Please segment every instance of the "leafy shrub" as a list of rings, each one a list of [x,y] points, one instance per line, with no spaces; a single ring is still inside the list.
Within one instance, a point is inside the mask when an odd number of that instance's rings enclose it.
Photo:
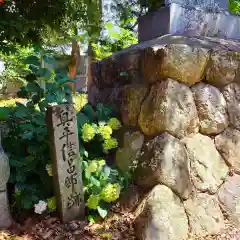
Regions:
[[[121,128],[121,124],[117,118],[114,118],[114,114],[112,109],[104,104],[98,104],[95,110],[91,105],[87,104],[77,115],[80,141],[80,148],[81,156],[83,156],[82,162],[83,168],[83,175],[85,198],[89,212],[94,214],[97,212],[103,219],[107,214],[109,204],[117,200],[124,185],[124,178],[116,168],[110,166],[111,162],[107,163],[118,146],[118,141],[112,135],[114,131]]]
[[[87,104],[87,95],[80,95],[72,97],[70,83],[71,81],[64,72],[51,72],[47,69],[41,68],[39,64],[39,60],[36,56],[32,56],[27,59],[31,73],[26,77],[27,85],[22,87],[18,95],[27,100],[23,103],[18,103],[10,109],[8,113],[3,113],[0,108],[0,117],[2,113],[8,122],[9,132],[3,142],[3,146],[10,159],[11,174],[9,182],[14,186],[12,206],[18,210],[23,210],[35,208],[36,213],[41,213],[47,206],[49,211],[54,211],[56,207],[56,201],[53,195],[52,172],[47,128],[45,122],[45,114],[48,105],[54,103],[59,104],[73,101],[78,112],[77,114],[79,137],[80,151],[82,158],[83,176],[86,204],[91,212],[95,213],[98,212],[102,218],[106,217],[108,206],[117,199],[124,184],[124,179],[117,169],[109,166],[108,162],[118,145],[117,139],[112,136],[113,132],[121,127],[121,123],[114,117],[114,113],[110,107],[99,104],[95,109],[89,104]],[[45,91],[41,88],[39,80],[45,80],[46,86]]]
[[[62,72],[51,72],[47,69],[40,67],[38,56],[31,56],[25,61],[29,64],[30,73],[26,78],[27,84],[18,92],[18,96],[27,100],[23,103],[16,103],[16,107],[8,108],[8,113],[5,108],[0,110],[0,116],[3,115],[8,124],[9,132],[3,141],[3,146],[8,155],[11,169],[11,173],[9,181],[14,187],[12,202],[12,206],[18,210],[31,209],[38,201],[45,199],[51,199],[53,192],[52,179],[49,175],[49,170],[45,168],[51,162],[47,128],[45,122],[45,115],[46,109],[49,104],[55,103],[59,104],[67,102],[71,102],[71,87],[67,84],[71,82],[66,73]],[[40,85],[40,80],[46,82],[46,86],[45,93]],[[50,78],[54,81],[47,82]]]

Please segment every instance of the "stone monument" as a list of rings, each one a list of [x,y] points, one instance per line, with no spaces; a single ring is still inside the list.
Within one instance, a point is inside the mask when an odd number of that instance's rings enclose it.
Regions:
[[[10,227],[12,223],[12,220],[9,207],[7,191],[7,184],[10,174],[9,160],[6,154],[5,154],[1,144],[1,134],[0,137],[0,229],[2,229]]]
[[[54,183],[55,194],[57,199],[57,209],[60,215],[61,221],[65,223],[75,219],[82,218],[84,215],[84,209],[85,207],[83,193],[82,172],[79,151],[78,133],[77,126],[76,113],[72,104],[63,104],[49,107],[47,113],[47,122],[51,145],[52,153],[52,164]]]
[[[228,0],[165,0],[165,6],[154,12],[148,14],[139,18],[139,42],[150,40],[166,34],[177,35],[182,35],[191,37],[198,36],[216,37],[226,39],[231,39],[240,40],[240,18],[238,15],[230,14],[228,11]]]

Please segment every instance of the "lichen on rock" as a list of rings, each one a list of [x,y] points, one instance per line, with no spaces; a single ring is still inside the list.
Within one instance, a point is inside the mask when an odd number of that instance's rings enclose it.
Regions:
[[[137,209],[135,215],[137,216],[134,225],[137,238],[141,240],[157,240],[161,239],[168,240],[186,240],[188,235],[188,220],[184,208],[183,204],[179,198],[167,187],[163,185],[156,185],[150,192],[147,196],[142,202]]]
[[[219,153],[215,147],[214,142],[210,137],[199,134],[195,134],[197,135],[192,135],[185,138],[181,140],[185,145],[187,149],[190,160],[190,167],[191,177],[194,185],[198,190],[203,191],[207,191],[212,194],[216,193],[221,184],[223,183],[226,177],[228,172],[228,168],[224,160]]]
[[[135,173],[135,178],[138,185],[144,188],[149,189],[157,184],[161,183],[167,186],[173,190],[177,195],[184,199],[187,199],[192,190],[192,186],[190,178],[189,167],[189,161],[186,150],[183,144],[176,138],[167,133],[164,133],[156,137],[145,143],[142,150],[142,154],[139,160],[138,166]]]
[[[226,102],[221,92],[215,87],[208,84],[202,83],[197,84],[192,87],[193,94],[198,112],[198,115],[200,123],[200,132],[207,135],[216,134],[220,133],[228,127],[228,122],[227,107]]]
[[[197,133],[199,128],[199,121],[196,108],[193,97],[192,93],[188,86],[179,83],[171,79],[166,80],[152,85],[150,92],[147,96],[142,105],[140,114],[138,122],[140,127],[144,134],[149,135],[155,135],[166,131],[176,137],[181,138],[192,133]]]

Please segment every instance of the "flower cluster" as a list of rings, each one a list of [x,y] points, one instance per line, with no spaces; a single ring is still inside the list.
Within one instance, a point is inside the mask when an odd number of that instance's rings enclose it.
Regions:
[[[117,118],[112,118],[108,121],[107,125],[111,127],[113,131],[114,130],[119,130],[122,126],[120,122]]]
[[[120,185],[116,183],[117,184],[108,184],[102,191],[100,195],[101,199],[108,203],[116,201],[119,197],[121,189]]]
[[[45,210],[46,212],[47,207],[47,203],[41,200],[40,199],[39,203],[34,205],[34,212],[37,214],[42,214]]]
[[[100,126],[98,130],[98,132],[103,138],[104,139],[110,139],[112,134],[112,128],[109,126],[107,125],[103,126],[105,125],[101,126]]]
[[[108,139],[104,140],[103,147],[105,153],[106,151],[106,154],[109,150],[114,149],[118,147],[118,143],[117,139],[113,138]]]
[[[87,205],[89,209],[97,210],[95,209],[97,209],[99,204],[100,198],[98,195],[90,195],[89,200],[88,198]]]
[[[46,172],[47,170],[48,175],[52,177],[53,176],[52,169],[51,163],[50,165],[49,163],[46,167]]]
[[[85,123],[82,130],[82,138],[84,142],[88,142],[92,140],[95,136],[96,132],[95,134],[95,130],[90,124],[86,123]]]
[[[51,211],[55,211],[56,209],[56,198],[54,197],[47,199],[47,205],[49,210]]]

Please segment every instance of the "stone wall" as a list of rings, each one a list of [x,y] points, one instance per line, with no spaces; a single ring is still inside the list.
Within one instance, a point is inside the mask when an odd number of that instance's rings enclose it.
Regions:
[[[123,133],[124,137],[116,156],[116,164],[125,170],[132,164],[136,164],[136,170],[134,174],[134,181],[146,194],[135,210],[136,217],[135,222],[136,235],[143,240],[153,240],[162,239],[177,240],[186,239],[192,234],[201,237],[208,235],[220,233],[225,227],[224,215],[236,225],[240,227],[240,161],[240,76],[239,72],[240,50],[238,42],[206,38],[193,38],[170,36],[165,37],[132,47],[114,55],[92,66],[94,83],[89,90],[89,99],[92,103],[103,102],[110,104],[118,111],[124,124],[124,129],[132,128]]]

